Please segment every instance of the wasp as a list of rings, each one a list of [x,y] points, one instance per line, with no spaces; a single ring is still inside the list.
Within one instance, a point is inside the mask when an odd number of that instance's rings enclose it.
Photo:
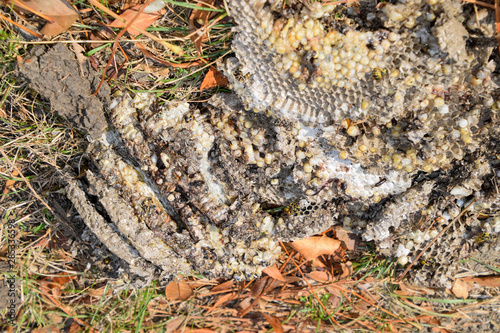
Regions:
[[[475,242],[479,244],[489,240],[492,238],[490,234],[488,233],[483,233],[475,238]]]
[[[378,67],[374,69],[373,68],[372,74],[372,78],[375,80],[379,81],[383,79],[388,73],[388,70],[384,68],[380,68]]]
[[[193,119],[193,115],[191,114],[188,114],[184,115],[184,122],[186,123],[190,123]]]
[[[434,265],[436,263],[434,259],[430,258],[428,259],[421,259],[419,262],[422,267]]]
[[[300,215],[301,211],[299,204],[296,200],[293,200],[288,206],[283,209],[283,212],[287,215],[295,216]]]

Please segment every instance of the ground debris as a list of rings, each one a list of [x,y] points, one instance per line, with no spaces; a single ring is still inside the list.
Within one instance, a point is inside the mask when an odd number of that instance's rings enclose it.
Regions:
[[[110,88],[106,85],[102,88],[98,96],[94,96],[93,94],[100,80],[97,73],[93,70],[88,62],[79,65],[73,53],[63,44],[57,44],[51,47],[37,46],[23,60],[19,65],[17,71],[18,76],[40,95],[49,100],[54,111],[67,120],[71,125],[80,130],[88,131],[93,139],[97,139],[108,125],[103,113],[103,104],[109,104],[110,96]]]

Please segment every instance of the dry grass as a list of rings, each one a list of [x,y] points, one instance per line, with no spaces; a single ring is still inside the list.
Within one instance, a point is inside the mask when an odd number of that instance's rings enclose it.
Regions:
[[[84,258],[71,251],[74,240],[67,228],[69,224],[63,216],[54,214],[49,198],[63,190],[58,187],[58,172],[68,164],[79,165],[86,141],[52,112],[49,105],[15,79],[13,74],[16,62],[35,43],[24,41],[12,26],[4,22],[0,26],[0,150],[5,157],[0,158],[0,202],[2,224],[0,230],[0,267],[8,276],[7,261],[9,248],[15,249],[15,265],[10,272],[16,279],[19,293],[15,324],[10,326],[6,320],[0,327],[9,332],[50,332],[61,329],[70,332],[86,331],[183,332],[267,332],[274,330],[288,332],[371,331],[454,331],[460,318],[471,318],[490,306],[498,308],[500,299],[494,296],[481,303],[474,299],[457,299],[446,292],[414,287],[395,280],[404,271],[390,259],[378,256],[370,244],[362,244],[356,252],[344,251],[336,257],[323,257],[313,262],[307,261],[286,245],[277,266],[284,281],[267,276],[259,280],[246,282],[211,280],[195,275],[184,277],[184,284],[173,287],[188,290],[187,296],[172,295],[172,290],[156,284],[140,289],[129,288],[127,282],[100,276],[97,266],[86,266]],[[206,42],[203,54],[199,57],[188,35],[189,6],[167,0],[168,14],[149,31],[161,39],[182,47],[184,55],[179,57],[146,38],[139,38],[150,53],[170,64],[188,64],[203,60],[201,65],[184,68],[180,65],[164,66],[146,57],[124,37],[119,44],[127,53],[126,58],[119,50],[112,68],[123,66],[121,70],[107,72],[108,83],[115,89],[138,91],[150,90],[165,99],[207,100],[217,89],[199,91],[200,84],[209,66],[229,53],[231,21],[223,19],[212,25],[211,39]],[[73,26],[70,31],[49,41],[78,42],[100,65],[102,72],[110,57],[114,36],[97,27],[110,18],[102,12],[95,10],[84,0],[74,4],[84,11],[83,21]],[[94,45],[88,39],[94,33],[107,41],[101,45]],[[4,8],[3,14],[22,24],[28,23]],[[7,230],[10,222],[18,233],[14,238],[9,238]],[[0,316],[5,318],[8,309],[1,308]]]

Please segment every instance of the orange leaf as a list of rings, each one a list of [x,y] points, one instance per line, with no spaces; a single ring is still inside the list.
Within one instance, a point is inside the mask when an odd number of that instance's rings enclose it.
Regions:
[[[46,36],[55,36],[65,31],[78,19],[79,15],[67,1],[63,0],[31,0],[29,1],[15,0],[16,8],[20,8],[31,11],[35,14],[40,16],[50,21],[39,31]]]
[[[341,241],[345,243],[347,250],[353,251],[355,250],[356,240],[356,236],[352,233],[348,232],[345,230],[341,228],[336,228],[335,231],[336,238]]]
[[[209,33],[209,29],[204,30],[210,18],[214,12],[205,10],[194,9],[191,14],[189,20],[189,29],[190,37],[194,44],[197,51],[201,56],[202,53],[202,42],[208,40]],[[198,1],[197,6],[201,7],[205,4],[212,5],[216,0],[206,0],[202,3]]]
[[[307,276],[316,281],[321,282],[328,282],[333,280],[333,278],[329,272],[325,271],[312,271],[311,273],[307,274]]]
[[[102,288],[93,289],[93,288],[88,290],[88,294],[95,297],[101,297],[104,295],[104,291],[107,289],[104,287],[100,287]],[[111,288],[108,288],[106,292],[106,295],[108,295],[112,293],[112,292]]]
[[[166,324],[166,328],[167,332],[173,332],[177,330],[182,324],[186,318],[185,316],[180,316],[182,317],[178,317],[171,320]]]
[[[262,271],[271,277],[277,280],[285,282],[285,280],[283,276],[275,264],[271,267],[267,267]]]
[[[307,260],[311,260],[316,258],[321,255],[330,255],[334,253],[340,246],[340,241],[335,239],[330,238],[326,236],[315,236],[308,238],[304,239],[295,241],[290,244],[293,248],[297,251]]]
[[[63,273],[63,276],[58,277],[54,277],[52,278],[52,282],[57,284],[60,286],[62,286],[68,282],[76,278],[76,275],[71,275],[73,276],[68,275],[68,273]]]
[[[500,276],[492,275],[491,276],[471,277],[467,277],[459,279],[461,280],[472,286],[476,284],[479,286],[486,287],[494,287],[492,288],[500,287]]]
[[[454,284],[452,288],[452,291],[455,296],[460,298],[467,299],[468,297],[468,287],[467,283],[460,279],[457,279]]]
[[[283,328],[280,320],[277,318],[273,316],[262,313],[263,315],[270,324],[274,331],[278,333],[283,333]]]
[[[255,298],[261,295],[269,280],[269,278],[265,277],[264,278],[257,280],[250,290],[250,296]]]
[[[399,284],[400,290],[396,290],[395,293],[402,296],[411,296],[415,295],[415,292],[407,287],[404,283],[401,283]]]
[[[337,308],[340,304],[340,298],[338,296],[334,295],[330,295],[329,299],[328,297],[328,302],[333,309]]]
[[[73,321],[67,332],[70,333],[74,333],[81,332],[82,330],[79,324],[75,321]]]
[[[227,78],[222,75],[216,68],[212,67],[211,66],[209,70],[207,73],[204,78],[200,88],[202,90],[207,89],[218,86],[227,86],[228,82]]]
[[[239,295],[235,292],[231,293],[230,293],[223,295],[217,299],[216,303],[212,306],[213,309],[217,309],[220,305],[236,298]],[[211,309],[210,312],[212,311]]]
[[[79,44],[75,42],[76,43],[73,43],[74,52],[79,63],[82,64],[87,60],[87,57],[83,54],[85,54],[85,49]]]
[[[182,281],[178,282],[172,281],[167,286],[165,290],[166,296],[167,299],[172,301],[175,300],[185,300],[190,297],[193,293],[191,287],[187,283]]]
[[[353,273],[352,262],[348,261],[350,262],[342,263],[341,262],[342,273],[340,277],[343,278],[344,278],[352,274]]]
[[[326,290],[333,296],[341,298],[342,297],[343,297],[341,290],[336,286],[338,286],[342,288],[345,285],[342,283],[337,283],[333,284],[329,284],[326,286]]]
[[[234,280],[229,280],[212,288],[211,290],[212,292],[225,291],[230,291],[232,288],[234,284]]]
[[[142,5],[139,5],[132,8],[128,9],[119,16],[128,22],[132,21],[134,18],[133,25],[138,28],[144,30],[164,15],[166,11],[163,9],[157,12],[153,13],[140,13],[136,19],[135,17],[140,10]],[[116,19],[108,26],[119,28],[127,26],[122,20]],[[141,32],[131,27],[126,30],[130,35],[135,37],[141,33]]]

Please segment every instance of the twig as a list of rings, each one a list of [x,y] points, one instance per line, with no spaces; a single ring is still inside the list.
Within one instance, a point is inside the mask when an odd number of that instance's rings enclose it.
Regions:
[[[480,1],[474,0],[463,0],[463,1],[475,4],[486,7],[493,9],[495,9],[495,6],[491,4]]]
[[[43,35],[40,34],[31,30],[16,22],[8,18],[0,13],[0,18],[1,18],[7,21],[21,29],[33,35],[38,38],[43,38]]]
[[[338,0],[340,1],[336,1],[324,3],[321,5],[326,6],[331,5],[342,4],[351,2],[355,2],[359,0]]]
[[[462,211],[459,215],[455,218],[430,242],[416,257],[412,262],[405,270],[403,273],[396,281],[400,282],[406,275],[414,264],[418,261],[418,260],[437,240],[439,238],[463,215],[473,203],[475,203],[476,199],[473,199]]]

